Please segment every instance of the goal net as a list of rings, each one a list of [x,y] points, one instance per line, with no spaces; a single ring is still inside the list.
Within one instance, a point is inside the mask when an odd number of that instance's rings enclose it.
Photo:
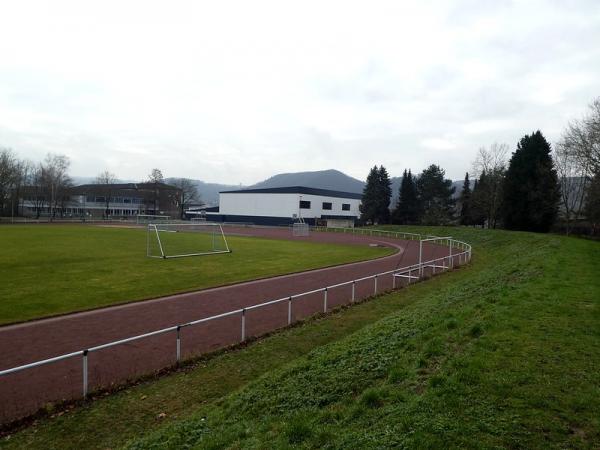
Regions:
[[[308,223],[300,222],[295,222],[297,223],[293,223],[292,228],[293,226],[292,230],[293,236],[302,237],[304,237],[309,236],[310,232],[309,224]]]
[[[202,255],[226,253],[230,252],[226,238],[222,228],[220,224],[203,222],[204,223],[188,223],[166,224],[152,223],[147,225],[147,256],[159,258],[171,258]]]
[[[171,217],[170,216],[162,215],[146,215],[138,214],[136,217],[136,223],[139,224],[145,224],[164,223],[169,221]]]

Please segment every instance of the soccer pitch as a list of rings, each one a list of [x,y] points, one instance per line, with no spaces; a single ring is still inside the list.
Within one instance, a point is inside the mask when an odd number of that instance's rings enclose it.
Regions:
[[[146,257],[146,229],[67,225],[17,225],[0,227],[0,278],[0,324],[4,324],[161,296],[338,264],[380,257],[394,252],[389,248],[317,243],[230,236],[226,237],[233,253],[164,260]]]

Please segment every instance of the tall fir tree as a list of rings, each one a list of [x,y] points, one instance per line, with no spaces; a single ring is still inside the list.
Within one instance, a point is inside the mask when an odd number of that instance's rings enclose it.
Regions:
[[[471,215],[471,196],[472,194],[470,184],[469,175],[467,171],[464,180],[462,190],[460,196],[460,203],[461,207],[460,214],[460,223],[463,225],[470,225],[472,220]]]
[[[504,184],[502,210],[505,228],[515,230],[548,232],[557,217],[560,194],[557,174],[552,162],[550,145],[539,130],[531,135],[525,135],[518,144],[517,149],[512,155],[506,175]]]
[[[363,190],[362,199],[360,207],[361,215],[361,221],[364,223],[375,223],[377,214],[378,181],[378,169],[375,165],[370,171],[367,177],[365,186]]]
[[[393,219],[394,223],[401,224],[413,224],[417,222],[419,208],[415,181],[410,169],[408,171],[405,169],[401,183],[397,205],[394,211]]]
[[[361,207],[361,221],[365,223],[388,223],[390,219],[390,213],[389,208],[391,197],[391,181],[387,171],[382,165],[378,168],[376,165],[370,170],[363,193]]]
[[[418,196],[420,208],[420,214],[419,216],[421,223],[428,225],[437,225],[446,224],[452,221],[453,217],[455,203],[453,197],[455,189],[452,186],[452,181],[445,178],[445,171],[436,165],[431,165],[423,171],[416,182]]]
[[[390,222],[390,205],[392,193],[391,186],[391,181],[388,173],[384,166],[381,164],[378,173],[379,197],[378,211],[377,218],[377,222],[381,224]]]
[[[484,170],[480,175],[479,179],[475,180],[473,190],[471,196],[470,208],[471,210],[471,224],[483,227],[486,225],[488,208],[487,201],[487,192],[488,190],[487,175]]]

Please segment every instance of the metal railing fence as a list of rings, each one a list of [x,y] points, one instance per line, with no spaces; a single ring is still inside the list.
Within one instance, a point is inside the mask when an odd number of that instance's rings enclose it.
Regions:
[[[470,261],[472,249],[470,244],[456,240],[451,237],[428,237],[422,240],[422,235],[412,233],[394,232],[379,230],[364,230],[356,233],[374,236],[402,238],[420,241],[419,262],[411,265],[363,277],[305,292],[292,295],[200,319],[183,323],[146,333],[122,339],[11,368],[0,371],[0,377],[72,358],[82,357],[82,395],[85,399],[89,392],[89,377],[88,358],[91,353],[128,343],[167,333],[174,333],[176,346],[175,357],[175,363],[181,362],[181,329],[198,325],[226,317],[240,315],[240,342],[246,341],[247,317],[247,312],[279,303],[287,302],[287,325],[294,323],[293,316],[293,308],[294,300],[307,296],[322,293],[322,312],[329,312],[328,297],[328,292],[333,289],[345,286],[351,286],[350,304],[356,301],[356,287],[357,283],[373,279],[372,297],[384,292],[378,288],[378,279],[387,275],[392,275],[392,290],[399,288],[397,280],[408,280],[408,285],[424,277],[425,270],[429,269],[432,275],[452,269],[455,261],[460,265]],[[422,261],[422,242],[430,242],[447,245],[449,251],[447,255],[426,261]],[[338,232],[355,232],[353,229]],[[268,331],[273,331],[276,327]]]

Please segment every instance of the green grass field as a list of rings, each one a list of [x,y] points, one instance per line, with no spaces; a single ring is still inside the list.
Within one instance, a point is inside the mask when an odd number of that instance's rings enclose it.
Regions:
[[[66,449],[95,448],[163,449],[168,448],[334,448],[338,449],[413,448],[600,448],[600,276],[600,243],[558,236],[455,228],[432,228],[418,231],[455,237],[474,244],[472,265],[276,334],[238,350],[222,353],[173,374],[129,388],[74,409],[37,422],[37,424],[0,441],[0,448]]]
[[[237,282],[378,257],[391,253],[392,249],[350,245],[333,245],[309,242],[280,241],[254,238],[229,237],[228,242],[234,253],[164,260],[146,257],[146,230],[72,225],[26,225],[22,226],[4,226],[0,228],[0,264],[2,279],[0,286],[0,324],[4,324],[52,315],[82,310]],[[179,236],[166,234],[165,239],[172,240]],[[193,240],[195,236],[187,234],[184,239]],[[207,238],[199,235],[200,240]]]

